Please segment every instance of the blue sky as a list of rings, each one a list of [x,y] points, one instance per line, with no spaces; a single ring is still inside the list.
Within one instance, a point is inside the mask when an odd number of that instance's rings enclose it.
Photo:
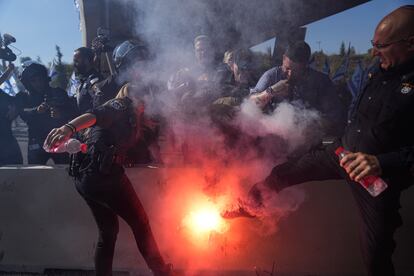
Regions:
[[[35,59],[38,55],[44,63],[52,61],[55,54],[55,45],[60,45],[62,52],[64,61],[71,61],[73,50],[81,46],[81,33],[79,29],[79,17],[73,0],[0,0],[0,33],[11,33],[18,40],[14,45],[22,51],[22,56],[29,56]]]
[[[0,33],[6,32],[15,36],[18,41],[14,45],[22,51],[22,56],[29,56],[33,58],[40,57],[44,63],[51,62],[55,54],[55,44],[60,46],[66,62],[70,62],[73,50],[81,46],[81,33],[79,29],[79,22],[78,13],[75,8],[73,0],[0,0]],[[399,6],[407,4],[414,4],[414,0],[375,0],[341,13],[313,23],[307,26],[306,40],[311,46],[314,51],[319,49],[318,41],[321,41],[320,46],[325,52],[330,53],[338,52],[341,42],[350,42],[358,52],[363,53],[367,51],[375,26],[382,17]]]
[[[338,14],[334,15],[313,23],[307,26],[307,33],[305,39],[310,45],[313,50],[319,50],[319,46],[317,42],[320,41],[320,47],[327,53],[331,53],[338,52],[342,41],[344,41],[346,45],[350,42],[355,48],[358,53],[365,53],[371,47],[370,43],[377,23],[387,14],[393,10],[403,5],[414,4],[414,0],[374,0],[361,5]]]

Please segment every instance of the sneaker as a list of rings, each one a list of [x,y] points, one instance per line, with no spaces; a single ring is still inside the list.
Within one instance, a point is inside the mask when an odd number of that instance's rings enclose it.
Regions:
[[[222,217],[225,219],[231,219],[243,217],[250,218],[255,218],[256,216],[251,211],[246,208],[245,204],[243,204],[240,200],[239,203],[234,206],[233,207],[226,210],[221,213],[221,217]]]

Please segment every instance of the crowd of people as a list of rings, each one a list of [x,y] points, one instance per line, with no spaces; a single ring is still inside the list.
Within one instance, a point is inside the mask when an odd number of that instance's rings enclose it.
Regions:
[[[163,83],[159,80],[151,82],[149,89],[152,97],[166,93],[173,95],[175,105],[192,119],[192,115],[201,116],[209,116],[220,125],[222,117],[238,106],[246,99],[254,100],[265,113],[271,113],[280,102],[285,101],[293,102],[299,100],[307,107],[321,112],[326,126],[324,134],[332,136],[339,134],[345,121],[345,105],[339,101],[333,84],[329,77],[307,66],[312,51],[305,41],[294,42],[287,50],[284,56],[282,65],[265,72],[258,82],[251,64],[254,55],[248,50],[240,49],[225,51],[222,62],[217,60],[213,41],[205,34],[194,39],[195,62],[192,66],[181,68]],[[69,157],[66,153],[56,154],[47,153],[43,148],[43,142],[48,132],[76,115],[81,114],[114,98],[122,87],[130,80],[134,80],[140,77],[131,75],[133,70],[123,70],[125,61],[135,62],[133,55],[139,48],[146,55],[150,54],[143,43],[129,39],[114,50],[113,60],[118,72],[105,77],[96,67],[96,52],[90,48],[82,47],[74,51],[73,65],[78,83],[74,97],[69,97],[67,92],[59,88],[50,88],[50,78],[45,65],[30,61],[21,65],[23,69],[19,77],[25,89],[13,97],[2,92],[3,97],[7,98],[2,109],[3,115],[4,142],[11,145],[5,153],[0,156],[0,165],[22,164],[22,154],[11,130],[11,121],[18,116],[28,125],[28,147],[27,156],[28,164],[46,164],[51,158],[55,164],[65,164],[69,162]],[[128,154],[128,164],[155,162],[161,161],[157,148],[157,133],[152,133],[147,129],[144,141],[137,142],[134,153]],[[1,78],[6,79],[13,69],[12,62]]]
[[[289,157],[288,161],[275,167],[265,180],[253,186],[247,198],[240,201],[240,207],[225,214],[228,218],[253,215],[249,211],[266,207],[262,194],[263,189],[279,191],[287,187],[307,181],[345,178],[349,183],[360,212],[361,224],[362,250],[368,275],[395,275],[391,257],[394,247],[393,234],[401,222],[398,212],[400,192],[412,184],[413,144],[414,133],[408,127],[414,119],[412,112],[414,80],[413,66],[414,56],[414,6],[404,6],[387,15],[377,26],[372,43],[374,55],[380,57],[380,70],[371,77],[366,87],[353,104],[351,116],[346,119],[347,107],[342,104],[329,77],[308,67],[311,49],[305,41],[294,41],[285,51],[282,64],[265,72],[257,82],[249,66],[252,58],[248,50],[230,50],[224,53],[223,61],[217,62],[214,43],[209,36],[201,35],[194,39],[195,63],[174,73],[163,85],[146,76],[146,71],[151,60],[147,47],[140,41],[128,40],[118,45],[113,52],[113,60],[118,74],[105,77],[95,67],[95,52],[85,46],[75,50],[73,58],[74,69],[80,82],[74,100],[64,90],[50,87],[47,69],[39,63],[25,64],[20,79],[26,90],[13,97],[0,91],[0,141],[7,145],[0,155],[0,165],[22,163],[21,152],[11,130],[11,121],[19,116],[28,124],[28,164],[45,164],[50,157],[56,164],[69,163],[69,155],[65,153],[52,154],[45,151],[43,145],[53,148],[74,136],[88,145],[88,151],[76,153],[70,157],[70,174],[75,178],[76,188],[91,209],[99,229],[99,241],[96,248],[95,263],[97,275],[110,275],[118,226],[118,216],[122,217],[132,229],[139,249],[148,265],[156,275],[174,275],[171,266],[166,264],[159,251],[150,227],[147,216],[123,169],[125,165],[162,161],[157,140],[163,120],[154,103],[159,95],[168,93],[172,105],[179,110],[184,122],[193,123],[207,115],[228,140],[229,145],[234,145],[243,133],[234,131],[229,123],[243,101],[251,101],[265,113],[272,113],[280,102],[287,102],[318,111],[322,131],[314,144]],[[356,182],[369,175],[382,176],[390,187],[378,197],[373,197]],[[350,153],[339,162],[334,152],[337,146],[344,146]],[[184,144],[182,149],[185,160],[191,161],[191,153]],[[336,137],[327,145],[320,142],[327,137]]]

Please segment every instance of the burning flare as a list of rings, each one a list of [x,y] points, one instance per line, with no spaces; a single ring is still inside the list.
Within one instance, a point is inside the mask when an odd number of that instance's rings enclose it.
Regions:
[[[213,209],[203,209],[193,212],[191,212],[189,216],[189,221],[192,229],[196,232],[204,232],[208,231],[208,232],[212,231],[221,232],[221,230],[223,222],[218,211]]]
[[[215,233],[223,233],[227,231],[229,227],[228,223],[221,216],[219,207],[215,204],[208,201],[201,204],[198,202],[195,206],[191,206],[191,211],[184,217],[183,221],[183,225],[192,235],[199,238],[204,236],[208,238],[210,234]]]

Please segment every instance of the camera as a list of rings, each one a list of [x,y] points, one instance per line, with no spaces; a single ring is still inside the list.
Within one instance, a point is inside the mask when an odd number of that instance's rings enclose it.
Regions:
[[[110,34],[109,30],[99,27],[97,30],[97,35],[92,41],[92,49],[97,53],[107,52],[111,50],[108,44],[110,40]]]
[[[2,37],[0,34],[0,59],[11,62],[15,61],[17,57],[16,56],[8,46],[9,45],[16,42],[16,39],[11,35],[6,33]]]

